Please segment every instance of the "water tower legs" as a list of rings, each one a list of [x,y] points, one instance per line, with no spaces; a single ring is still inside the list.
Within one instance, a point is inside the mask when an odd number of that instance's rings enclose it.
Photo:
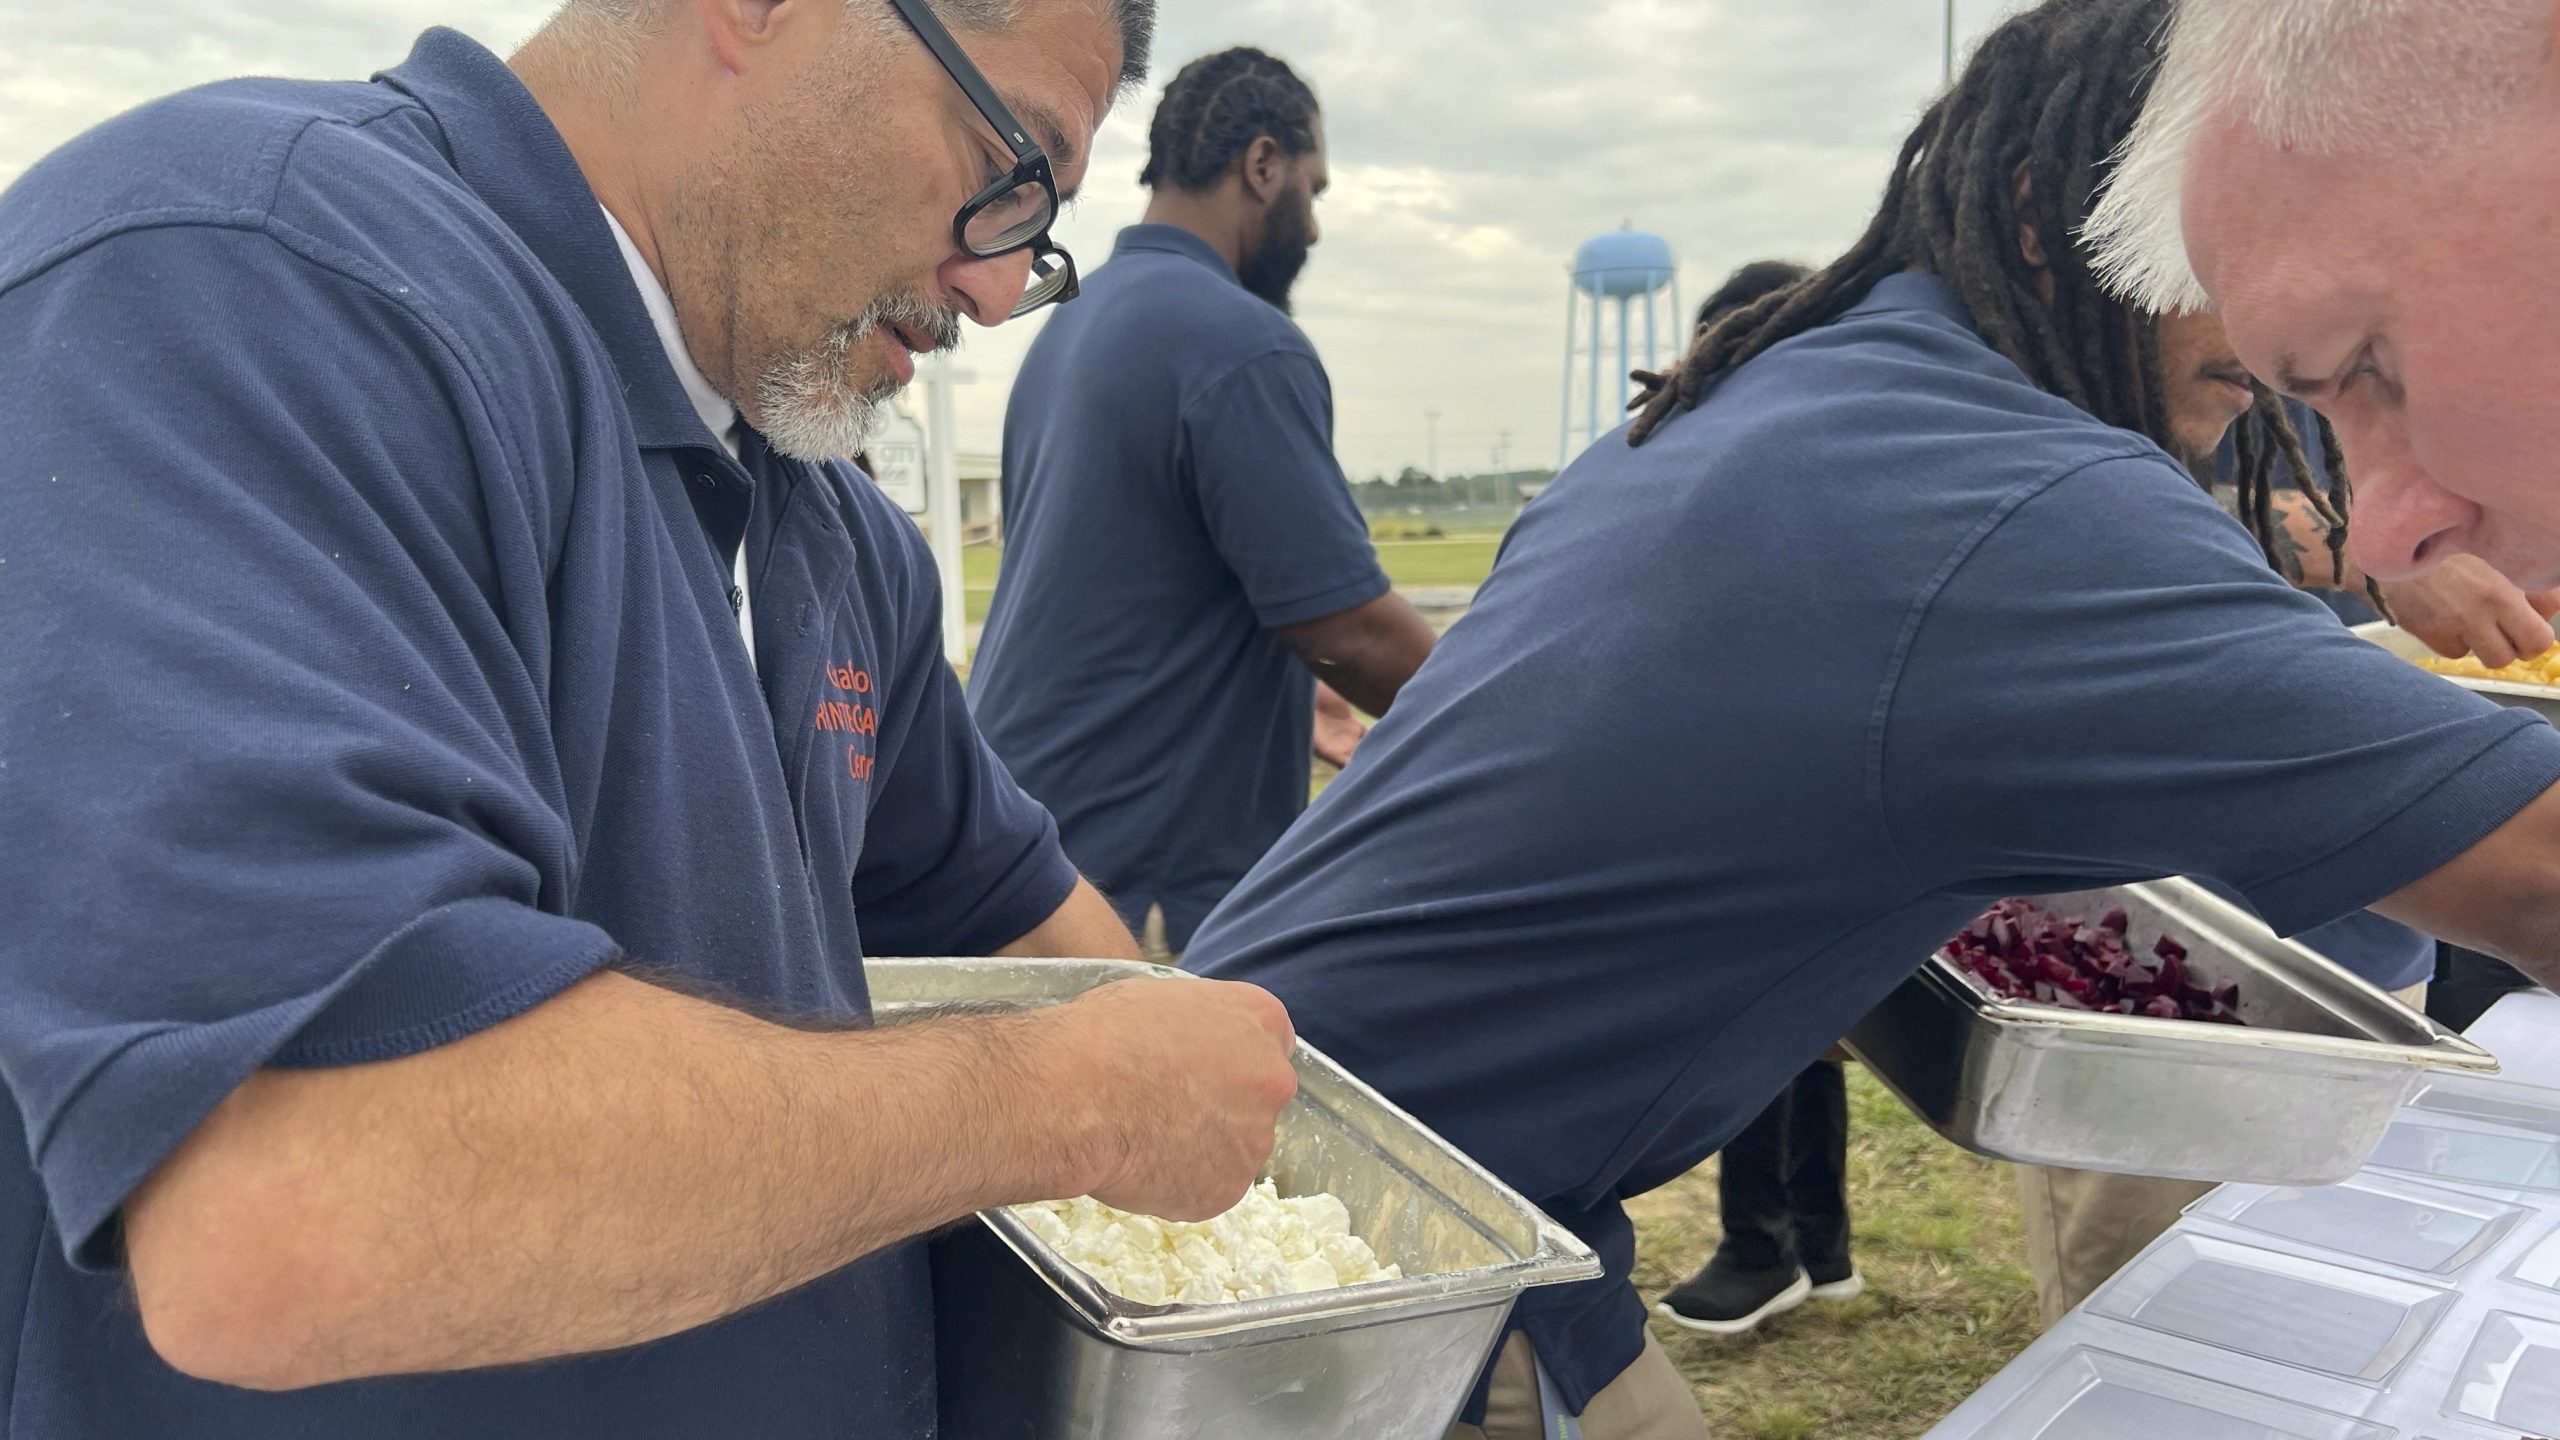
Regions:
[[[1589,387],[1586,396],[1588,417],[1584,437],[1585,448],[1599,435],[1600,394],[1603,359],[1603,305],[1600,295],[1595,292],[1589,313]]]
[[[1563,382],[1560,409],[1557,470],[1562,471],[1570,454],[1571,420],[1571,381],[1574,370],[1574,349],[1576,330],[1576,307],[1579,297],[1579,289],[1569,287],[1562,370]]]

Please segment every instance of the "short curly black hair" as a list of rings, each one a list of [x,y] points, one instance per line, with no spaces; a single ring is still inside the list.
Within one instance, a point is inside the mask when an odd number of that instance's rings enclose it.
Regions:
[[[1143,186],[1196,192],[1211,188],[1257,137],[1268,135],[1291,157],[1307,154],[1315,148],[1319,108],[1312,90],[1286,63],[1255,47],[1239,47],[1191,61],[1168,84],[1149,128],[1150,156],[1138,179]]]

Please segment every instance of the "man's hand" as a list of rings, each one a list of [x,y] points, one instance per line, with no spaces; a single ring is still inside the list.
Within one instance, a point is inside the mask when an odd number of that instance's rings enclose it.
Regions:
[[[2449,659],[2471,654],[2493,669],[2545,652],[2556,639],[2549,618],[2560,611],[2560,592],[2524,593],[2476,556],[2457,554],[2409,580],[2384,584],[2383,592],[2401,626]]]
[[[1314,717],[1313,750],[1315,757],[1339,769],[1347,767],[1358,745],[1368,732],[1347,700],[1329,686],[1319,682],[1316,689]]]
[[[1059,1099],[1077,1108],[1066,1124],[1101,1141],[1089,1194],[1114,1207],[1175,1220],[1208,1220],[1234,1206],[1259,1176],[1274,1147],[1276,1118],[1295,1093],[1294,1030],[1281,1001],[1257,987],[1229,982],[1142,979],[1105,986],[1043,1015],[1056,1024],[1069,1071]]]

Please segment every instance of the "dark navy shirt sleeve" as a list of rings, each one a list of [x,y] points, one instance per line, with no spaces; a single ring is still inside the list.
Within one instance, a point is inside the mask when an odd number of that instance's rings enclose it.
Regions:
[[[2037,876],[2190,874],[2229,884],[2286,934],[2324,923],[2393,894],[2469,848],[2560,778],[2560,736],[2534,714],[2492,705],[2349,634],[2321,605],[2277,580],[2248,535],[2164,458],[2106,459],[2014,498],[1961,554],[1913,622],[1886,699],[1871,779],[1898,852],[1923,886],[1962,888],[2005,876],[2024,889]]]
[[[529,1008],[614,957],[598,928],[550,912],[574,846],[545,757],[541,556],[491,539],[491,511],[529,518],[518,465],[541,462],[474,391],[448,334],[395,285],[336,270],[280,232],[184,225],[134,231],[73,251],[0,291],[0,413],[12,420],[0,491],[0,916],[0,1063],[67,1249],[83,1264],[113,1263],[112,1218],[126,1195],[254,1068],[376,1061],[440,1045]]]
[[[1183,416],[1182,435],[1204,525],[1218,555],[1239,581],[1262,626],[1275,629],[1358,608],[1391,588],[1331,447],[1331,398],[1324,371],[1312,355],[1279,350],[1246,362],[1204,391]]]
[[[867,492],[858,502],[887,514],[887,523],[874,526],[875,542],[891,537],[898,666],[883,695],[879,774],[875,778],[867,832],[852,884],[865,953],[876,955],[979,955],[1020,938],[1048,919],[1066,900],[1077,880],[1049,813],[1020,789],[976,729],[961,684],[941,653],[941,595],[938,575],[916,527]]]

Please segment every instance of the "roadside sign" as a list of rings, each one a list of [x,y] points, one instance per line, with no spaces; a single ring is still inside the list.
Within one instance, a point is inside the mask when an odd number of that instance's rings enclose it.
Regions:
[[[875,480],[883,491],[909,515],[923,515],[929,507],[924,451],[924,429],[917,421],[903,413],[892,413],[865,450]]]

